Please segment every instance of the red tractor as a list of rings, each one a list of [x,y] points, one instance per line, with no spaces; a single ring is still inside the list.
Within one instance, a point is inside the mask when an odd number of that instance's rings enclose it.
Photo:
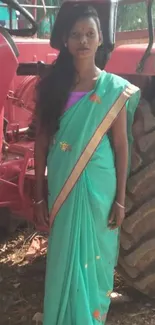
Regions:
[[[1,93],[0,98],[0,184],[0,225],[9,228],[16,224],[12,220],[12,216],[18,216],[29,221],[33,221],[33,200],[32,185],[34,178],[33,148],[34,144],[33,140],[29,137],[28,130],[28,126],[32,118],[32,114],[34,106],[33,95],[34,97],[34,86],[38,77],[32,75],[38,75],[45,66],[41,61],[42,60],[48,64],[55,59],[57,51],[50,48],[48,41],[40,40],[31,37],[36,33],[37,28],[37,24],[29,12],[23,8],[16,1],[8,1],[9,7],[17,10],[32,24],[32,28],[20,29],[14,30],[12,29],[8,30],[0,26],[0,42],[1,46],[0,55],[0,69],[1,73],[0,84]],[[11,35],[17,36],[12,39]],[[31,170],[33,175],[31,176]]]
[[[155,298],[155,220],[154,216],[155,212],[155,162],[155,97],[154,93],[155,81],[155,66],[154,62],[155,50],[153,45],[154,37],[152,14],[153,0],[147,0],[146,5],[148,21],[148,30],[144,31],[116,33],[116,22],[118,1],[103,0],[99,2],[94,0],[88,1],[95,6],[100,16],[104,41],[104,45],[98,54],[98,61],[101,69],[106,60],[105,70],[121,75],[142,89],[142,98],[136,114],[133,128],[134,138],[131,173],[127,188],[127,202],[126,217],[122,229],[120,256],[118,268],[127,282],[142,292]],[[56,58],[59,39],[59,29],[55,31],[56,37],[51,40],[54,48],[50,47],[47,40],[43,40],[31,37],[36,33],[37,25],[31,15],[14,0],[3,0],[9,7],[18,11],[32,24],[32,28],[12,30],[0,26],[0,88],[1,92],[0,97],[0,224],[7,227],[11,216],[15,216],[33,222],[33,191],[35,182],[33,152],[35,126],[32,120],[32,115],[34,107],[34,91],[37,78],[43,74],[48,65]],[[75,2],[73,1],[63,3],[57,16],[67,19],[67,9]],[[130,4],[137,4],[140,0],[119,1],[119,5]],[[12,39],[11,35],[18,36]],[[32,38],[23,38],[27,36]]]

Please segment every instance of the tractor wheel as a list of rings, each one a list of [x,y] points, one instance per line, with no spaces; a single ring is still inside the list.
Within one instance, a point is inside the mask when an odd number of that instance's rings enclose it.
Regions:
[[[142,99],[137,111],[133,128],[134,142],[132,156],[131,176],[129,178],[127,186],[126,218],[122,226],[121,239],[120,255],[118,267],[118,271],[129,284],[143,293],[151,297],[155,298],[155,112],[149,103]]]

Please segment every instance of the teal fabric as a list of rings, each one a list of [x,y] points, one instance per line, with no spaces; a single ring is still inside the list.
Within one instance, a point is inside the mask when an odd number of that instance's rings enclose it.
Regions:
[[[109,230],[108,225],[108,220],[110,212],[116,193],[116,175],[114,154],[109,135],[107,132],[82,174],[58,213],[50,233],[47,260],[47,265],[44,306],[44,325],[97,325],[99,322],[105,324],[110,302],[110,294],[113,289],[113,276],[119,249],[119,230]],[[54,145],[50,145],[48,157],[48,171],[49,209],[50,211],[55,200],[62,188],[81,154],[100,123],[124,89],[129,83],[125,80],[115,75],[102,72],[97,81],[94,89],[88,93],[78,102],[65,112],[60,121],[60,128],[56,135]],[[128,101],[126,105],[127,111],[128,131],[129,149],[133,140],[131,132],[134,114],[139,101],[140,93],[138,90]]]
[[[7,7],[1,7],[0,5],[0,21],[5,21],[5,27],[9,28],[9,11]],[[17,21],[16,14],[15,10],[12,10],[12,22],[13,28],[17,28]],[[1,4],[2,4],[1,0],[0,3]]]

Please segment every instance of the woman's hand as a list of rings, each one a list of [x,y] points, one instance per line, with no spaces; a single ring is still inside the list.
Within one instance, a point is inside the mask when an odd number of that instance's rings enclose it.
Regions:
[[[124,206],[121,205],[116,202],[115,201],[112,207],[111,213],[109,221],[109,224],[108,225],[111,230],[115,229],[121,226],[123,221],[125,217],[125,210]]]
[[[41,200],[40,202],[34,204],[34,220],[36,225],[38,225],[46,227],[46,228],[49,227],[49,216],[47,202],[46,204],[45,200]]]

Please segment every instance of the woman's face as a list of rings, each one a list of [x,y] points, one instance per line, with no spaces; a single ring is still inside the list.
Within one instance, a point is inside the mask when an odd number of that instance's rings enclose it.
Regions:
[[[85,18],[77,21],[70,32],[69,35],[67,42],[67,46],[69,51],[73,56],[76,59],[82,59],[86,58],[95,57],[95,54],[99,45],[101,45],[101,34],[94,18]]]

